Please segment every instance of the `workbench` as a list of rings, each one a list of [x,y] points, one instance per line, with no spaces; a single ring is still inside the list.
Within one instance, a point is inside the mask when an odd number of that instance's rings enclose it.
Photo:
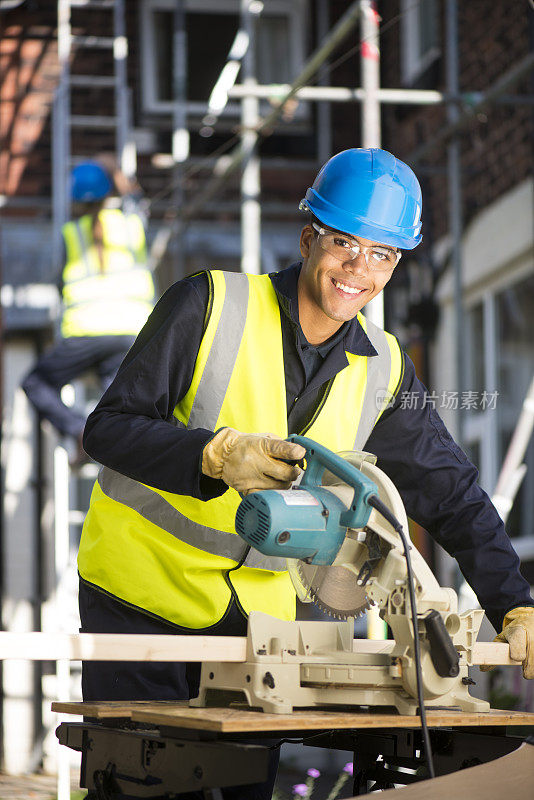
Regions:
[[[271,744],[286,738],[302,739],[306,745],[351,751],[354,755],[354,795],[364,794],[371,782],[376,789],[426,779],[419,717],[401,715],[383,710],[299,710],[289,714],[269,714],[242,707],[214,708],[189,708],[186,704],[144,702],[56,703],[51,708],[61,714],[83,715],[84,722],[62,722],[56,731],[60,743],[82,752],[81,786],[89,790],[89,799],[107,800],[125,795],[142,798],[161,798],[185,792],[203,790],[206,797],[212,796],[217,787],[258,782],[267,778],[268,749],[257,742],[265,739]],[[468,713],[445,709],[428,711],[427,716],[437,777],[505,756],[518,748],[529,733],[534,733],[534,713],[494,710],[487,713]],[[508,731],[510,727],[523,730]]]

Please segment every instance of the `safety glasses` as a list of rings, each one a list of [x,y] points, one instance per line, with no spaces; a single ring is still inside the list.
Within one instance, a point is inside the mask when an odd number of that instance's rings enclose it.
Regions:
[[[383,271],[389,271],[394,269],[402,256],[401,251],[377,244],[365,247],[361,245],[354,239],[342,233],[325,229],[312,222],[313,229],[317,232],[317,238],[321,248],[339,260],[344,262],[356,259],[361,253],[364,257],[367,267],[372,270]]]

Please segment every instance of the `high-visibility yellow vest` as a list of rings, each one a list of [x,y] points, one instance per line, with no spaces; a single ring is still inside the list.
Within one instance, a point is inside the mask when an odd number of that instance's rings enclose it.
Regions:
[[[240,495],[230,488],[223,496],[206,502],[143,485],[104,466],[93,489],[89,511],[83,529],[78,564],[81,577],[116,598],[180,626],[197,629],[208,628],[223,618],[233,594],[243,611],[260,610],[286,620],[295,618],[295,594],[283,559],[267,557],[247,545],[235,532],[234,521]],[[287,438],[288,430],[280,309],[270,277],[215,271],[208,273],[211,289],[209,320],[199,348],[191,386],[174,411],[174,424],[191,429],[201,427],[214,430],[227,426],[249,433],[271,432]],[[378,354],[370,358],[347,353],[348,365],[330,381],[318,408],[303,433],[335,451],[362,449],[383,408],[384,397],[391,398],[401,381],[402,357],[396,338],[359,317]]]
[[[154,297],[154,287],[151,273],[146,266],[146,246],[144,229],[140,218],[134,214],[125,215],[120,209],[103,209],[98,214],[103,233],[102,262],[93,241],[91,215],[86,215],[78,220],[67,223],[62,227],[66,250],[66,262],[63,272],[63,298],[64,310],[61,327],[62,336],[136,335],[144,324],[152,308]]]

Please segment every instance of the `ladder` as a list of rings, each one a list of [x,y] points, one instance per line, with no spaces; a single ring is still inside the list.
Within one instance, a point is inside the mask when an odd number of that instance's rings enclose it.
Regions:
[[[89,129],[100,132],[114,133],[114,147],[117,163],[128,178],[136,173],[136,152],[131,133],[130,96],[127,80],[127,64],[128,44],[126,35],[125,0],[58,0],[58,56],[60,67],[60,79],[54,98],[52,124],[52,209],[54,266],[59,266],[62,252],[62,225],[70,219],[70,174],[72,166],[87,158],[94,158],[95,152],[73,152],[73,132]],[[110,90],[114,91],[113,113],[107,116],[99,113],[100,102],[88,103],[84,113],[71,113],[73,90],[100,92],[103,99]],[[97,12],[99,27],[106,16],[110,17],[106,29],[112,31],[112,36],[92,35],[91,12]],[[100,70],[94,65],[109,52],[112,56],[113,68],[112,74],[99,74]],[[91,72],[72,72],[73,59],[82,60],[85,56],[93,65]]]

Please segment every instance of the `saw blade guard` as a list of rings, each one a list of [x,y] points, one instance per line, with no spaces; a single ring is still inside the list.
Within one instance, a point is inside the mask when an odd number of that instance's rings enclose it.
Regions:
[[[408,539],[409,539],[408,520],[402,499],[392,480],[376,465],[376,456],[363,451],[341,451],[337,454],[349,463],[356,467],[377,486],[379,499],[386,505],[401,524]],[[343,482],[333,474],[327,471],[323,475],[322,485],[326,487],[335,486],[342,486]],[[380,525],[395,534],[394,528],[373,509],[369,521],[380,519]]]
[[[369,546],[358,541],[358,533],[363,530],[363,526],[359,528],[349,528],[344,541],[333,563],[325,566],[310,564],[302,560],[288,559],[288,570],[298,598],[305,603],[312,602],[327,614],[339,619],[360,616],[370,608],[371,601],[364,586],[358,585],[357,578],[370,558]],[[369,453],[354,451],[344,451],[336,454],[372,481],[380,498],[391,510],[407,532],[408,526],[405,509],[397,489],[387,475],[376,466],[376,457]],[[322,475],[321,486],[327,488],[348,506],[351,502],[352,488],[338,475],[326,469]],[[374,560],[382,559],[383,554],[376,536]],[[388,529],[393,536],[398,536],[389,524],[380,517],[380,525]],[[372,510],[367,524],[371,526],[377,512]]]

